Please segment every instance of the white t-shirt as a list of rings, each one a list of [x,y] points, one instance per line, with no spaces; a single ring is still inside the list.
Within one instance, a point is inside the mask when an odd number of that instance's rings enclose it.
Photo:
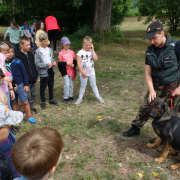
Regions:
[[[50,51],[48,47],[45,48],[39,47],[42,54],[42,58],[44,63],[47,64],[51,64],[51,56]]]
[[[90,76],[95,75],[94,63],[91,49],[90,51],[84,51],[82,48],[79,52],[78,50],[77,56],[80,56],[81,58],[81,65],[84,72],[85,74],[86,72],[87,76]],[[80,71],[80,76],[82,76],[81,72]]]

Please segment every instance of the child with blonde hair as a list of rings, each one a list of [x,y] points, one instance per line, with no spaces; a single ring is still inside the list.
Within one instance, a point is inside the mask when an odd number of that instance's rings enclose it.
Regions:
[[[29,180],[48,180],[48,174],[52,175],[54,172],[60,161],[61,157],[62,150],[64,145],[60,135],[58,131],[54,129],[47,127],[43,127],[45,128],[39,128],[28,132],[19,138],[12,148],[12,152],[11,154],[13,163],[18,172],[22,174],[23,176]]]
[[[10,164],[14,175],[16,177],[20,177],[20,174],[17,172],[12,163],[11,157],[11,153],[12,147],[16,140],[15,136],[12,133],[10,129],[10,128],[12,125],[17,126],[23,120],[23,116],[22,112],[9,110],[7,107],[7,98],[6,94],[1,91],[0,92],[0,151],[3,152],[3,153]],[[1,176],[1,172],[0,174]]]
[[[8,76],[11,76],[11,73],[8,72],[5,65],[5,61],[8,56],[8,54],[9,48],[7,44],[5,44],[1,43],[0,48],[0,67],[2,71],[5,76],[5,77],[1,83],[0,87],[0,91],[2,91],[7,95],[8,99],[7,104],[8,104],[8,108],[11,110],[12,109],[10,105],[10,95],[11,93],[11,97],[12,101],[15,97],[15,95],[13,89],[12,82],[12,78]],[[9,89],[8,87],[9,85]]]
[[[75,103],[77,105],[78,105],[84,100],[82,99],[87,85],[87,80],[89,79],[90,84],[94,93],[96,97],[96,100],[100,102],[100,103],[104,103],[104,100],[100,97],[97,86],[96,85],[96,81],[94,65],[94,61],[98,61],[98,57],[94,49],[93,43],[92,42],[92,38],[88,36],[87,36],[83,38],[83,49],[79,50],[77,54],[77,62],[78,68],[80,72],[80,77],[81,85],[79,95],[79,97]]]

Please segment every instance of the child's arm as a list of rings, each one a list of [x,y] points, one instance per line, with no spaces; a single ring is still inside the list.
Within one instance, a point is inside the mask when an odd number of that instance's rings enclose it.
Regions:
[[[9,27],[4,35],[4,39],[3,39],[4,41],[9,33]]]
[[[98,60],[98,57],[96,53],[95,52],[93,44],[92,44],[91,48],[93,57],[93,60],[96,61]]]
[[[42,60],[41,62],[41,58],[39,54],[37,53],[35,53],[35,66],[37,66],[39,68],[43,68],[48,69],[46,68],[52,67],[52,64],[45,64]]]
[[[78,68],[81,73],[84,79],[85,78],[87,77],[86,73],[84,73],[84,72],[81,65],[81,57],[77,55],[77,62]]]
[[[29,88],[29,82],[27,73],[25,68],[21,60],[20,59],[19,67],[21,71],[23,79],[24,87],[25,92],[28,92]]]
[[[8,83],[9,88],[10,90],[11,100],[14,100],[15,96],[13,89],[12,83]]]
[[[4,128],[0,128],[0,142],[1,142],[7,139],[9,134],[9,128],[5,127]]]

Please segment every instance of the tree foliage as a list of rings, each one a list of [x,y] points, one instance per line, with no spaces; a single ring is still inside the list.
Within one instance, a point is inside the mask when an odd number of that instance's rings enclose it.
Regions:
[[[71,33],[85,26],[89,26],[90,27],[93,21],[94,14],[95,10],[95,2],[98,0],[89,0],[91,1],[83,0],[65,0],[67,1],[61,0],[25,0],[27,1],[18,0],[0,0],[0,20],[1,24],[9,24],[9,21],[14,17],[20,26],[24,24],[24,21],[28,20],[31,24],[32,19],[43,20],[45,19],[48,12],[52,12],[52,15],[56,17],[58,22],[61,29],[61,33]],[[124,15],[130,5],[131,0],[113,0],[112,14],[111,19],[111,25],[120,23],[124,19]],[[13,13],[13,1],[14,1],[14,16]]]
[[[179,3],[180,5],[180,0],[173,1],[171,0],[140,0],[139,9],[140,13],[143,15],[148,15],[148,17],[145,22],[145,23],[149,23],[153,18],[153,15],[157,21],[160,21],[171,29],[175,31],[180,25],[180,8]]]

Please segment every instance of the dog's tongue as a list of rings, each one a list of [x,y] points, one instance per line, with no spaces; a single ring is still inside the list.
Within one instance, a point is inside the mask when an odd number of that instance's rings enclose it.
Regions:
[[[151,118],[150,116],[149,119],[153,120],[152,116]]]

